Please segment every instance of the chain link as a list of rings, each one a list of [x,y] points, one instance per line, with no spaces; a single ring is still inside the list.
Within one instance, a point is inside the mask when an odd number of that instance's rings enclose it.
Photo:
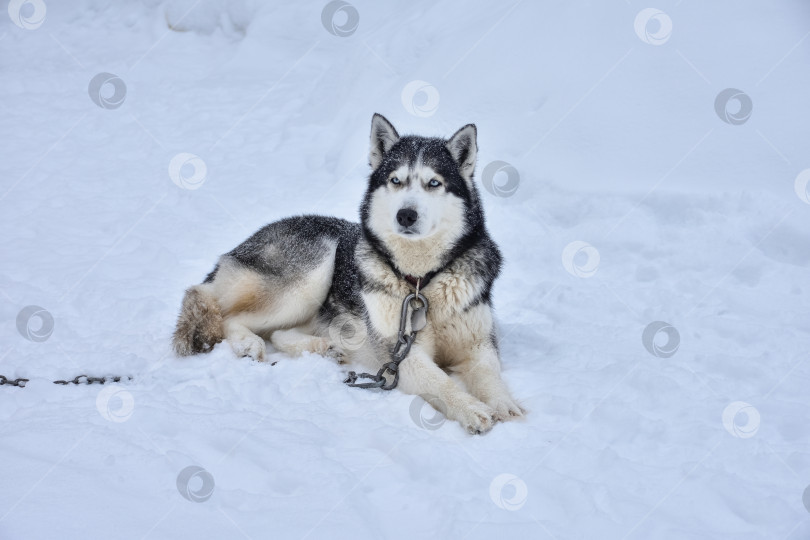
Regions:
[[[53,381],[54,384],[63,385],[73,384],[75,385],[84,384],[88,385],[93,384],[104,384],[107,382],[119,382],[123,379],[129,381],[134,378],[131,376],[124,376],[94,377],[82,374],[70,380],[59,380]],[[25,387],[29,379],[22,378],[10,379],[0,374],[0,386],[5,385],[20,387]]]
[[[71,380],[57,380],[52,382],[55,384],[64,385],[73,384],[75,385],[84,384],[88,385],[97,383],[102,385],[108,382],[118,382],[125,377],[120,376],[102,377],[94,377],[86,375],[80,375]],[[127,380],[132,380],[132,376],[125,376]]]
[[[23,388],[30,379],[21,378],[13,379],[9,379],[2,375],[0,375],[0,386],[5,385],[14,386]]]
[[[392,360],[382,366],[375,376],[366,372],[358,374],[354,371],[350,371],[344,383],[351,387],[366,388],[380,388],[384,390],[393,390],[398,384],[399,373],[398,369],[399,365],[406,357],[415,338],[416,331],[408,335],[400,336],[396,345],[392,353]],[[384,376],[386,372],[392,374],[394,378],[392,382],[387,384]],[[358,378],[372,379],[372,382],[364,383],[356,383]]]

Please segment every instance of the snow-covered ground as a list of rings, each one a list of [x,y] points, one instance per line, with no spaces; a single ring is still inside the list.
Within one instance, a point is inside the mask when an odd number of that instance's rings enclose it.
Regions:
[[[0,18],[0,297],[0,375],[31,378],[26,389],[0,385],[0,539],[101,538],[665,538],[810,539],[810,364],[807,360],[810,281],[810,226],[808,110],[810,5],[803,0],[751,1],[525,1],[263,2],[258,0],[12,1]],[[468,121],[479,126],[479,169],[489,224],[508,261],[494,294],[501,327],[505,380],[530,412],[526,421],[498,425],[487,436],[469,437],[455,422],[433,424],[433,412],[410,396],[345,388],[342,368],[317,355],[295,360],[274,352],[265,365],[234,358],[226,343],[208,355],[179,360],[169,353],[169,339],[184,288],[203,279],[217,258],[267,221],[313,211],[355,219],[367,172],[367,138],[372,112],[384,113],[401,131],[446,136]],[[50,381],[81,374],[134,376],[118,386],[55,386]],[[495,160],[510,165],[494,178],[482,173]]]

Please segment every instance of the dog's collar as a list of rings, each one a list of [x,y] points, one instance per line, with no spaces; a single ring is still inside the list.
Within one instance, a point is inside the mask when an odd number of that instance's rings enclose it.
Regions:
[[[423,289],[430,281],[436,274],[436,272],[430,272],[424,276],[420,277],[416,277],[411,275],[405,275],[403,276],[406,281],[414,287],[419,289]]]

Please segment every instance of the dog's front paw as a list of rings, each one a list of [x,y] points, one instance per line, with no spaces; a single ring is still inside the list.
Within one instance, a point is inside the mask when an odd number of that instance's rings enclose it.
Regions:
[[[450,411],[452,418],[459,422],[470,434],[483,434],[491,430],[495,422],[494,416],[495,412],[491,407],[477,400],[472,399],[451,411]]]
[[[346,364],[346,354],[339,346],[332,344],[327,347],[325,351],[321,354],[326,357],[335,360],[339,364]]]
[[[261,362],[265,361],[266,347],[264,340],[256,335],[251,336],[246,336],[239,339],[233,339],[229,340],[234,353],[239,357],[249,357],[257,361]]]
[[[502,394],[494,397],[486,401],[487,405],[493,409],[495,419],[499,421],[506,421],[520,419],[524,417],[527,411],[518,404],[514,400],[509,394]]]

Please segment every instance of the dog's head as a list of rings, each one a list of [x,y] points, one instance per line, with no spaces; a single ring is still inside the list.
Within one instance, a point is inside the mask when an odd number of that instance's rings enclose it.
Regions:
[[[365,229],[384,244],[389,245],[430,240],[448,250],[483,220],[473,177],[477,155],[476,128],[472,123],[463,127],[447,140],[416,136],[400,136],[390,122],[378,113],[372,119],[369,160],[372,170],[364,204],[361,208],[361,217]]]

